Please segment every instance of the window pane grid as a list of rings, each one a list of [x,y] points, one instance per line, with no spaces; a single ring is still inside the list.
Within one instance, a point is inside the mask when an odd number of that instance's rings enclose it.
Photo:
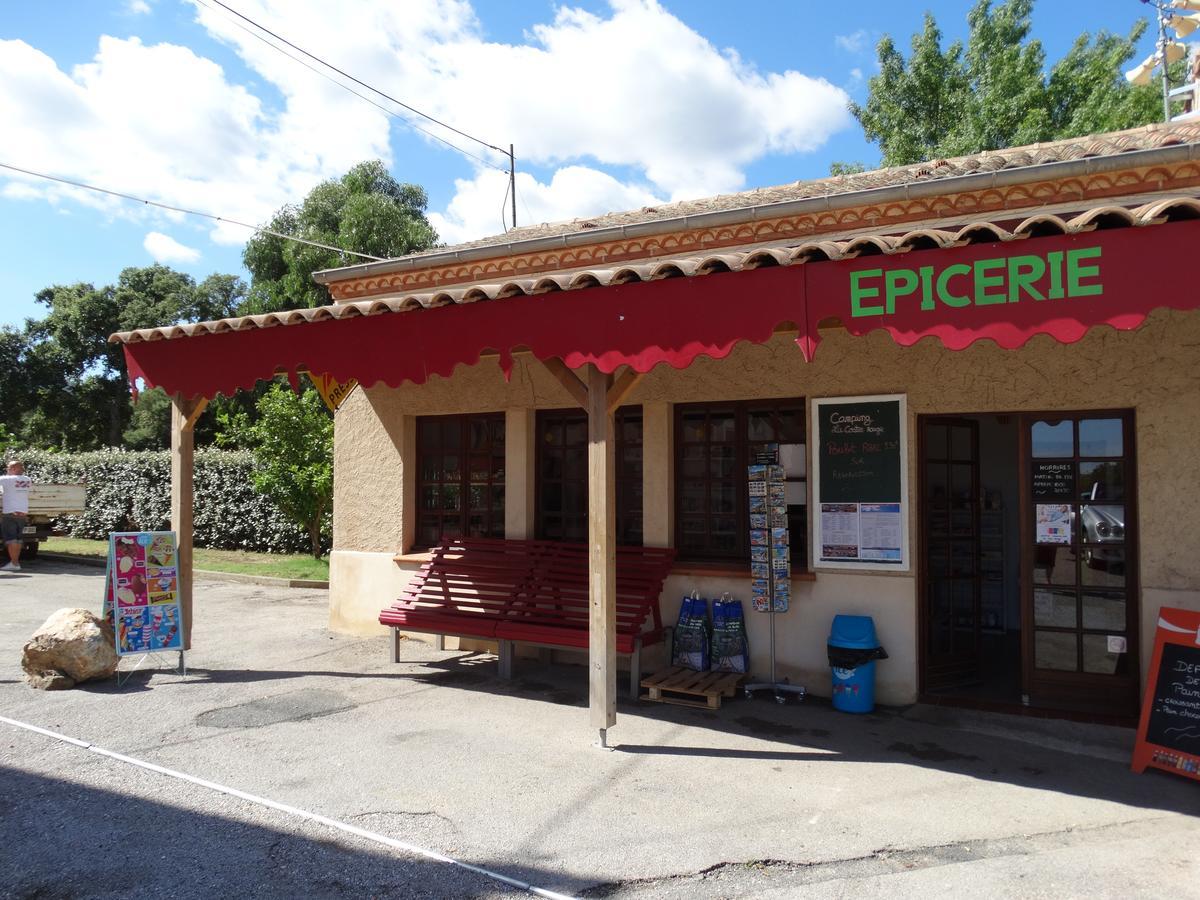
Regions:
[[[536,484],[536,513],[535,532],[539,539],[586,542],[588,526],[588,428],[586,414],[578,410],[540,410],[537,415]],[[624,545],[641,545],[643,541],[642,518],[642,417],[640,407],[619,408],[614,417],[614,443],[617,543]]]
[[[422,417],[417,419],[418,475],[417,547],[432,547],[446,539],[462,537],[504,537],[504,417],[502,413],[454,416]]]
[[[1127,595],[1130,584],[1126,561],[1126,494],[1125,417],[1065,416],[1058,420],[1034,422],[1031,435],[1033,458],[1066,464],[1073,475],[1074,488],[1069,499],[1059,496],[1056,501],[1069,507],[1071,525],[1070,544],[1037,546],[1038,558],[1053,567],[1045,574],[1035,571],[1035,600],[1038,586],[1053,581],[1059,594],[1073,597],[1072,624],[1049,620],[1035,621],[1035,668],[1094,673],[1110,653],[1096,651],[1097,641],[1128,635]],[[1055,564],[1060,555],[1067,557],[1063,564]],[[1056,502],[1054,497],[1034,502]]]
[[[678,405],[676,411],[676,545],[682,559],[748,562],[749,556],[749,518],[746,469],[757,452],[769,443],[805,445],[806,415],[802,398],[776,401],[750,401]],[[793,565],[802,571],[806,566],[807,532],[807,507],[805,501],[787,506]],[[790,492],[806,501],[806,474],[790,473],[787,481],[801,487]]]

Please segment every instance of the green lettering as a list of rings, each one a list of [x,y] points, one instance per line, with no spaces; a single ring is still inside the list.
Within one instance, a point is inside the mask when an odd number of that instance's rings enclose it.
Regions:
[[[1009,281],[1008,302],[1012,303],[1019,302],[1022,290],[1034,299],[1040,301],[1046,297],[1033,285],[1045,275],[1046,266],[1045,262],[1040,256],[1028,255],[1011,257],[1008,261],[1008,277]]]
[[[885,305],[887,314],[895,313],[895,301],[897,297],[906,296],[913,293],[917,289],[918,281],[916,273],[907,269],[898,269],[887,272],[885,277],[886,291]]]
[[[930,311],[935,309],[935,303],[932,294],[933,287],[932,283],[934,266],[925,266],[920,268],[920,275],[922,291],[922,300],[920,308],[923,311]]]
[[[1082,259],[1099,259],[1101,255],[1101,247],[1095,247],[1072,250],[1067,253],[1067,293],[1068,297],[1097,296],[1103,294],[1103,286],[1098,283],[1084,285],[1079,282],[1083,278],[1098,278],[1100,273],[1100,265],[1082,266],[1078,263]]]
[[[1063,253],[1059,251],[1054,251],[1047,254],[1047,262],[1050,273],[1050,288],[1047,295],[1049,299],[1063,299],[1064,295],[1062,283],[1062,271]]]
[[[951,294],[948,290],[948,282],[952,277],[970,275],[973,267],[963,264],[954,264],[949,266],[940,273],[937,279],[936,287],[938,298],[941,302],[951,307],[960,308],[969,306],[971,302],[969,296]]]
[[[878,278],[883,274],[881,269],[853,271],[850,276],[852,317],[882,315],[885,311],[883,306],[862,306],[862,300],[878,297],[880,293],[879,287],[864,287],[861,283],[862,279],[869,278]]]
[[[1003,269],[1005,263],[1004,259],[978,260],[974,266],[974,297],[976,305],[989,305],[1006,302],[1007,298],[1001,293],[987,293],[987,288],[1002,287],[1004,283],[1004,274],[994,275],[987,275],[988,270]]]

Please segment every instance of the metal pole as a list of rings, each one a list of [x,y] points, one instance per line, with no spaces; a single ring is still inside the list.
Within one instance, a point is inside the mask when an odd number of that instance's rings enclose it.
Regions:
[[[1167,50],[1166,17],[1162,7],[1157,7],[1158,13],[1159,37],[1159,51],[1161,55],[1162,75],[1162,87],[1164,122],[1171,122],[1169,91],[1169,79]]]
[[[510,157],[510,184],[512,223],[513,228],[517,228],[517,208],[515,178],[515,157],[513,144],[510,143],[509,155]]]

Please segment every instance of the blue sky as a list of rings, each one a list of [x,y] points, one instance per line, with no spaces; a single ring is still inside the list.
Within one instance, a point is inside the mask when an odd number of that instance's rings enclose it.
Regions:
[[[834,159],[876,162],[879,156],[844,110],[846,98],[863,100],[879,36],[890,32],[904,48],[928,7],[950,40],[963,35],[969,2],[862,2],[849,7],[812,2],[627,0],[571,3],[444,0],[364,0],[336,6],[316,0],[225,0],[229,5],[408,103],[499,146],[517,145],[519,183],[518,223],[527,224],[823,176]],[[382,157],[397,177],[426,187],[435,224],[447,241],[499,232],[505,179],[333,86],[251,36],[225,11],[186,0],[64,0],[54,3],[0,2],[0,161],[253,222],[361,159]],[[241,273],[242,230],[0,175],[0,325],[40,314],[34,293],[53,283],[110,283],[122,268],[159,260],[200,277],[215,271]],[[1149,9],[1135,0],[1099,0],[1083,5],[1039,0],[1033,24],[1052,61],[1064,52],[1082,27],[1124,32]],[[1149,34],[1137,59],[1153,50]],[[474,152],[488,152],[447,134]]]

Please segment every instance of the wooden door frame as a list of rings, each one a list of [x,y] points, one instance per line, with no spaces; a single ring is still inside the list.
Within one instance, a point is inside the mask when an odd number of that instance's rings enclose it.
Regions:
[[[1018,476],[1020,485],[1016,507],[1019,520],[1018,569],[1020,604],[1021,646],[1020,686],[1023,704],[1017,706],[988,702],[963,704],[1020,712],[1028,709],[1033,675],[1033,556],[1029,549],[1033,544],[1032,494],[1029,485],[1031,466],[1030,428],[1033,421],[1059,421],[1063,419],[1112,417],[1123,419],[1123,455],[1127,468],[1125,491],[1126,521],[1135,523],[1131,541],[1127,525],[1125,543],[1127,566],[1132,559],[1133,572],[1127,583],[1127,651],[1130,668],[1136,679],[1136,697],[1141,698],[1140,644],[1142,607],[1140,544],[1141,525],[1138,504],[1137,413],[1135,408],[1071,409],[1025,411],[989,411],[918,413],[916,417],[917,464],[916,495],[917,524],[914,551],[916,555],[918,696],[921,701],[957,703],[953,696],[927,694],[926,671],[929,656],[927,595],[928,585],[925,527],[927,517],[924,424],[927,420],[990,416],[1015,418],[1018,430]],[[1051,712],[1063,716],[1125,724],[1127,716],[1098,713],[1082,715],[1073,710],[1040,708],[1037,713]],[[1062,673],[1078,684],[1084,673]],[[1092,675],[1099,684],[1110,676]]]
[[[1136,717],[1142,694],[1140,647],[1142,604],[1140,562],[1140,521],[1138,509],[1138,482],[1136,428],[1136,409],[1109,409],[1093,410],[1061,410],[1019,413],[1021,468],[1020,512],[1021,520],[1020,576],[1022,633],[1022,691],[1024,704],[1030,703],[1034,679],[1034,587],[1029,548],[1034,547],[1032,496],[1030,479],[1031,461],[1030,429],[1035,421],[1058,422],[1083,418],[1117,418],[1122,420],[1123,458],[1126,468],[1124,505],[1126,525],[1123,545],[1127,567],[1132,564],[1132,574],[1126,577],[1126,656],[1132,677],[1133,711],[1129,714]],[[1081,685],[1085,690],[1094,687],[1098,694],[1111,687],[1111,676],[1096,673],[1070,672],[1054,673],[1044,669],[1038,680],[1052,684],[1061,683],[1065,689]],[[1073,527],[1073,545],[1079,553],[1078,522]],[[1073,505],[1082,506],[1078,498],[1073,498]],[[1131,540],[1129,524],[1132,520],[1134,524]],[[1083,586],[1076,583],[1077,596]],[[1080,456],[1076,445],[1075,459]]]
[[[954,421],[973,424],[975,428],[975,470],[972,488],[977,496],[980,488],[978,421],[972,417],[1003,414],[979,413],[918,413],[916,425],[917,437],[917,515],[916,540],[913,544],[917,565],[918,647],[918,695],[924,697],[927,691],[927,667],[931,654],[929,643],[929,632],[930,620],[928,605],[929,574],[926,562],[927,522],[929,511],[926,499],[927,473],[925,426],[931,420]],[[976,610],[978,615],[981,596],[977,591]]]

